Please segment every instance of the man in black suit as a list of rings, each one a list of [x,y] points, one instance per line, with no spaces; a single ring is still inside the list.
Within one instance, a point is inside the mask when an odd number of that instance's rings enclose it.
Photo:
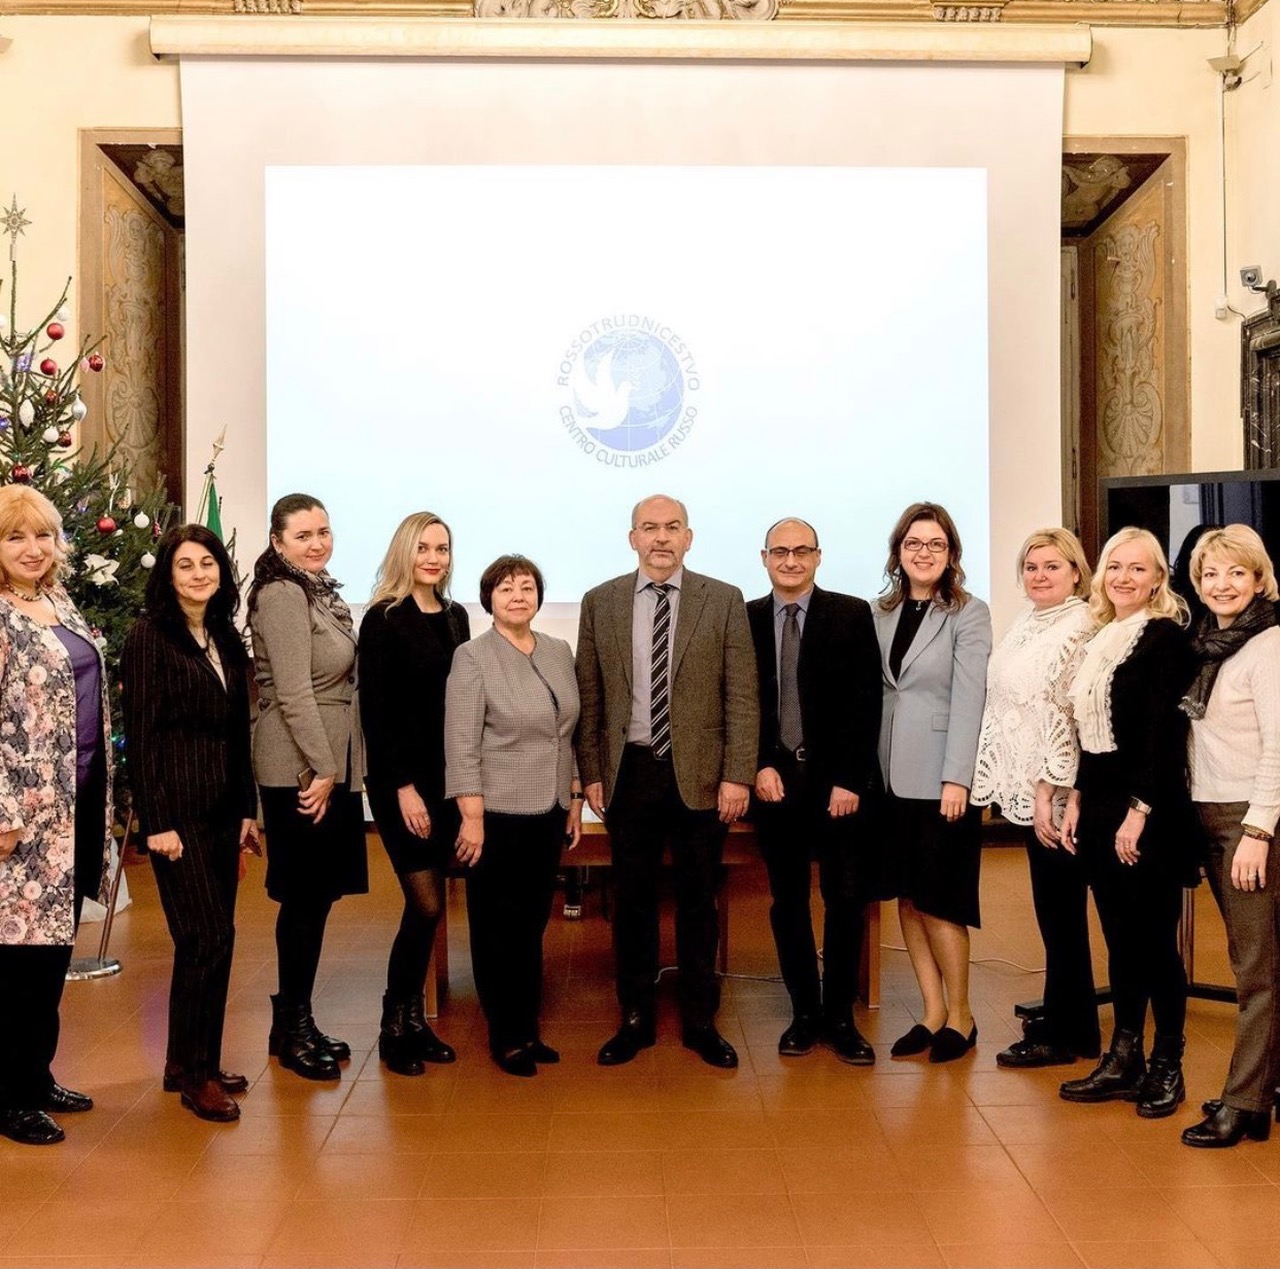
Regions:
[[[872,1065],[875,1052],[853,1024],[853,1007],[867,893],[863,859],[871,844],[865,840],[865,801],[877,783],[877,747],[882,698],[880,655],[869,605],[861,599],[820,589],[813,582],[821,557],[816,531],[804,520],[788,518],[770,527],[761,557],[772,583],[772,593],[747,604],[759,677],[761,727],[753,814],[773,896],[770,917],[782,974],[793,1004],[793,1021],[779,1039],[779,1053],[799,1057],[824,1041],[842,1062]],[[817,858],[824,916],[821,982],[810,911],[811,860]]]

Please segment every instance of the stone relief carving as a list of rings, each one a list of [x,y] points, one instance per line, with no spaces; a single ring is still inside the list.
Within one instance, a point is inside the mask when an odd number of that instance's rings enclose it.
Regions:
[[[481,18],[650,19],[657,20],[680,19],[707,20],[772,20],[778,12],[779,0],[475,0],[475,16]]]
[[[104,388],[104,433],[107,446],[118,443],[143,488],[155,482],[161,459],[160,432],[165,391],[165,256],[164,231],[123,192],[109,197],[104,212],[106,236],[103,269],[103,287],[108,354]]]
[[[140,187],[168,209],[174,216],[180,219],[185,216],[184,185],[184,168],[172,151],[157,149],[147,153],[134,166],[133,179]]]
[[[1154,475],[1163,470],[1164,442],[1160,344],[1160,293],[1162,277],[1157,249],[1160,227],[1154,221],[1120,226],[1099,240],[1095,257],[1098,283],[1097,386],[1098,452],[1100,475]]]
[[[301,14],[303,7],[303,0],[233,0],[233,11],[237,13],[280,14]]]
[[[974,5],[936,4],[932,5],[934,18],[939,21],[956,22],[995,22],[1001,19],[1004,3],[1003,2]]]
[[[1062,174],[1063,223],[1073,225],[1086,224],[1094,219],[1105,205],[1118,193],[1131,185],[1132,177],[1125,163],[1119,157],[1102,154],[1084,167],[1063,163]]]

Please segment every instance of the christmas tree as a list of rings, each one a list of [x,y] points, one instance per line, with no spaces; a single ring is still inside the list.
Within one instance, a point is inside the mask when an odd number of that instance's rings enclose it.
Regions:
[[[77,444],[77,427],[88,413],[77,388],[82,374],[100,374],[106,362],[99,343],[86,337],[77,350],[64,344],[70,278],[58,299],[34,325],[19,325],[17,287],[17,239],[29,224],[14,198],[8,209],[0,209],[0,233],[10,238],[10,289],[5,306],[0,279],[0,484],[21,483],[39,490],[53,502],[62,516],[68,556],[66,589],[93,631],[105,656],[111,684],[113,719],[119,745],[118,665],[125,635],[141,609],[156,538],[175,515],[160,491],[136,489],[118,445],[103,453],[85,453]]]

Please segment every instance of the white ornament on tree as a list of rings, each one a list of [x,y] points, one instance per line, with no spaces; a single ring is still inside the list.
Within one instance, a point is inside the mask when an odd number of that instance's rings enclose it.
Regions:
[[[31,426],[34,421],[35,412],[34,406],[30,400],[24,400],[19,403],[18,416],[20,423],[24,426]]]
[[[150,517],[144,512],[140,512],[133,518],[133,524],[140,529],[146,529],[150,524]]]
[[[50,445],[56,444],[60,434],[58,428],[51,426],[43,431],[42,438],[45,444]]]
[[[72,417],[75,422],[81,422],[87,415],[88,411],[85,405],[78,395],[71,405],[70,412]]]
[[[145,569],[151,569],[155,566],[156,558],[151,552],[146,552],[140,557],[139,564]]]

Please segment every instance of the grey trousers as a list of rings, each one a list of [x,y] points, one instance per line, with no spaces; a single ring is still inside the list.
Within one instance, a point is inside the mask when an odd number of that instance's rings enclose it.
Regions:
[[[1226,924],[1230,962],[1237,981],[1238,1009],[1236,1040],[1223,1096],[1224,1104],[1241,1110],[1271,1112],[1280,1073],[1280,842],[1272,840],[1268,857],[1265,889],[1246,891],[1235,888],[1231,881],[1232,861],[1242,836],[1242,821],[1248,809],[1248,803],[1196,803],[1196,807],[1208,841],[1207,877]]]

